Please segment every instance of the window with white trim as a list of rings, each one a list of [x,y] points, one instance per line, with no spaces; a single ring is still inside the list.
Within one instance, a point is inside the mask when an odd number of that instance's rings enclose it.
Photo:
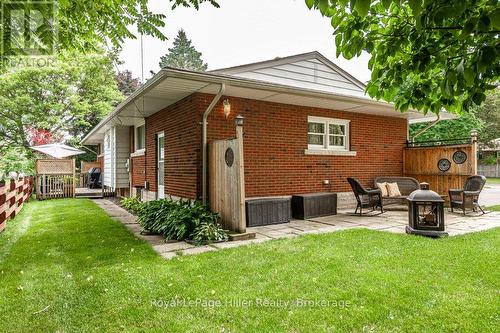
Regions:
[[[314,117],[310,116],[308,119],[308,149],[313,150],[336,150],[349,151],[349,126],[350,122],[349,120],[332,118]]]
[[[135,152],[145,149],[145,125],[142,125],[135,128]]]

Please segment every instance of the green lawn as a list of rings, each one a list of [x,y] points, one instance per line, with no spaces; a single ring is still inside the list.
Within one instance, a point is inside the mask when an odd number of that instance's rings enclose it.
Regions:
[[[486,207],[487,210],[492,211],[500,211],[500,205],[496,205],[492,206]]]
[[[487,184],[491,184],[489,185],[496,184],[500,184],[500,178],[487,178]]]
[[[136,239],[119,223],[111,219],[89,200],[55,200],[30,203],[16,219],[9,222],[6,232],[0,235],[0,332],[156,331],[161,332],[408,332],[498,332],[500,328],[500,299],[497,294],[500,289],[500,229],[458,237],[437,240],[365,230],[355,230],[287,239],[166,261],[152,251],[148,244]],[[190,305],[171,307],[164,306],[174,299],[212,301],[212,306]],[[298,304],[264,304],[264,300],[285,302],[299,299],[323,302],[302,306]],[[246,306],[236,306],[245,301],[252,303]]]

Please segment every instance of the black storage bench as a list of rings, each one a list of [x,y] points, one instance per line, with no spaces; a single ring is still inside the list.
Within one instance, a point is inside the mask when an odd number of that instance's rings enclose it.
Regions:
[[[292,198],[292,213],[294,218],[299,219],[306,219],[323,216],[333,215],[337,215],[337,193],[325,192],[323,193],[313,193],[293,195]]]
[[[246,219],[247,227],[251,227],[275,224],[286,223],[290,222],[291,216],[291,199],[288,197],[285,198],[281,197],[271,197],[269,198],[247,199],[245,204],[246,206]]]

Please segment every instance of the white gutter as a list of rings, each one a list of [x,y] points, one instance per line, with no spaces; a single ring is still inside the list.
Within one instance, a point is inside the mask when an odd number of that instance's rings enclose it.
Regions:
[[[83,143],[115,117],[126,107],[143,94],[152,89],[161,82],[164,78],[169,77],[216,84],[224,84],[236,87],[248,88],[262,90],[267,90],[279,93],[293,94],[298,96],[322,98],[327,99],[335,99],[343,101],[395,109],[393,105],[389,103],[375,100],[368,97],[358,97],[342,94],[295,87],[285,85],[262,81],[237,77],[229,75],[190,71],[170,68],[166,68],[161,70],[141,87],[115,108],[115,110],[99,123],[91,132],[86,135],[82,141]],[[411,109],[407,111],[418,113],[417,110]]]
[[[298,96],[311,97],[315,97],[329,99],[333,98],[342,101],[358,103],[369,105],[385,107],[394,109],[394,105],[382,101],[378,101],[366,96],[366,97],[355,96],[338,93],[314,90],[312,89],[295,87],[287,85],[246,78],[223,74],[215,74],[203,72],[195,72],[178,69],[168,69],[168,77],[191,80],[209,83],[220,84],[224,83],[235,87],[248,88],[262,90],[267,90],[279,93],[284,93],[293,94]],[[410,109],[409,111],[419,112],[416,110]]]
[[[214,98],[211,103],[206,110],[203,115],[202,122],[202,200],[203,204],[207,204],[207,157],[208,153],[207,148],[207,119],[209,115],[224,93],[225,93],[226,87],[225,83],[221,83],[220,89],[218,93]]]

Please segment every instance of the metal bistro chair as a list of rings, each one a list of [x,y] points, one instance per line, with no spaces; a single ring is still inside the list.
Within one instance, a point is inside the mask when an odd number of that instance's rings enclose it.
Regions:
[[[357,179],[353,178],[347,178],[347,182],[348,181],[353,191],[357,201],[357,206],[355,212],[356,215],[359,207],[359,215],[362,216],[362,209],[365,208],[371,207],[373,212],[376,207],[380,207],[381,212],[380,214],[384,213],[382,200],[381,189],[366,189],[361,185]]]
[[[458,208],[462,209],[464,215],[466,215],[466,209],[471,208],[475,212],[478,207],[484,215],[485,213],[481,207],[478,202],[479,196],[486,182],[486,177],[478,175],[467,178],[463,189],[450,189],[449,192],[450,205],[452,213],[454,208]]]

